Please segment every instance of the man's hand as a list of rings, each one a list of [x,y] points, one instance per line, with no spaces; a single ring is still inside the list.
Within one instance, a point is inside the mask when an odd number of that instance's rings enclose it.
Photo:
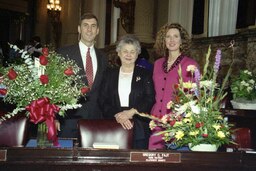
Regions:
[[[60,122],[57,120],[55,120],[55,124],[57,132],[58,131],[60,131]]]

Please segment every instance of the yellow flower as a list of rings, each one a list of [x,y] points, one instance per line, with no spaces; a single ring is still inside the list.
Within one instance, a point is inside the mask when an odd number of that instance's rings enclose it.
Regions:
[[[181,138],[184,136],[184,132],[180,130],[176,132],[175,137],[177,140],[183,139]]]
[[[220,129],[221,126],[216,124],[214,124],[213,127],[214,127],[216,131]]]
[[[176,127],[183,124],[182,123],[181,121],[177,121],[178,122],[174,122],[176,123],[172,126],[175,127]]]
[[[150,129],[152,130],[157,126],[155,122],[153,121],[155,120],[151,120],[149,124]]]
[[[189,135],[194,136],[198,135],[199,133],[198,129],[197,131],[193,131],[189,132]]]
[[[185,117],[187,117],[185,118],[191,117],[191,112],[188,112]]]
[[[223,120],[223,118],[220,114],[220,117],[219,115],[217,119],[222,120]]]
[[[218,137],[221,138],[225,138],[225,136],[224,132],[220,131],[218,131],[217,134]]]
[[[186,118],[182,120],[184,121],[182,122],[186,123],[190,123],[191,121],[191,119]]]
[[[183,84],[183,88],[191,89],[192,88],[196,87],[196,84],[191,82],[191,81],[187,82],[184,82]]]

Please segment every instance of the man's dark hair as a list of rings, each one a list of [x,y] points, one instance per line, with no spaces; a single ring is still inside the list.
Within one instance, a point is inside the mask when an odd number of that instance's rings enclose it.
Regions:
[[[97,23],[98,26],[98,19],[94,14],[90,13],[84,13],[81,17],[79,23],[80,26],[82,22],[84,19],[95,19]]]

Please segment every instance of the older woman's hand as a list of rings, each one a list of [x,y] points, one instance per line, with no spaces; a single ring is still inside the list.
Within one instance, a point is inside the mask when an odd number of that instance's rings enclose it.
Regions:
[[[128,130],[133,128],[133,123],[129,120],[126,121],[122,123],[120,123],[124,129],[128,129]]]
[[[132,119],[133,115],[137,112],[137,110],[132,108],[133,109],[127,110],[125,110],[116,114],[115,117],[118,123],[123,123],[128,120],[131,119]]]
[[[131,108],[133,109],[127,110],[123,110],[125,111],[120,112],[115,115],[116,121],[122,125],[124,129],[131,129],[133,127],[133,123],[130,120],[137,111],[138,110]]]

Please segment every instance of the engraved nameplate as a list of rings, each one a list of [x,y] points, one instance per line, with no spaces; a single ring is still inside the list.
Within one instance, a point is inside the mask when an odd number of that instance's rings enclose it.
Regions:
[[[181,161],[181,155],[180,153],[176,153],[158,152],[130,152],[130,162],[154,162],[171,163],[180,163]]]
[[[6,158],[7,150],[0,150],[0,161],[6,161]]]

